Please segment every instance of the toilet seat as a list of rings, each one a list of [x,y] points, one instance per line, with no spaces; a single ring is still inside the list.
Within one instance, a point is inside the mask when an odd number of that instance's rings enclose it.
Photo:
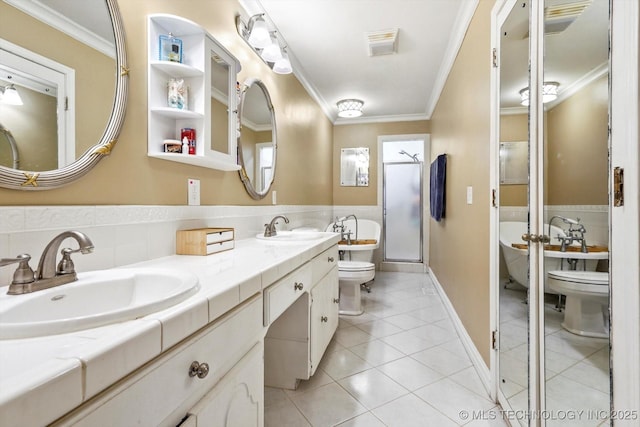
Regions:
[[[575,292],[579,293],[605,296],[609,293],[608,284],[609,282],[608,273],[604,272],[582,271],[550,271],[548,274],[549,284],[552,289],[564,294],[568,292]]]
[[[338,260],[338,271],[347,271],[351,272],[362,271],[368,271],[375,270],[375,264],[367,262],[357,261],[350,261]]]

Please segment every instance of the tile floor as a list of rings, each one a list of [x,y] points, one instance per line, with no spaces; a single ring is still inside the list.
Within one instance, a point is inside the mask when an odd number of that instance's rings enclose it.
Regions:
[[[365,313],[359,316],[341,316],[339,327],[314,376],[308,381],[302,381],[297,391],[265,388],[265,427],[380,426],[422,427],[429,426],[506,426],[499,416],[499,409],[489,396],[478,376],[428,275],[424,274],[377,272],[371,293],[363,295]],[[483,419],[473,419],[473,412],[483,415]]]
[[[556,310],[557,296],[548,295],[545,304],[545,344],[547,410],[560,415],[560,411],[570,411],[573,415],[584,411],[583,416],[576,420],[560,419],[546,421],[548,426],[598,426],[609,425],[609,421],[599,419],[600,414],[608,413],[610,400],[609,361],[609,343],[607,339],[584,337],[569,333],[561,325],[565,313]],[[514,411],[526,410],[527,404],[527,318],[526,289],[516,284],[509,284],[507,288],[501,287],[500,294],[500,331],[500,354],[501,388]]]

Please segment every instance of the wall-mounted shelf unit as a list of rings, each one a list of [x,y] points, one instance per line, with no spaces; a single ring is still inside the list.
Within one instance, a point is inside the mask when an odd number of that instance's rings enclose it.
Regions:
[[[237,106],[236,77],[241,65],[232,55],[198,24],[175,15],[158,14],[148,16],[148,157],[226,171],[240,170],[236,155]],[[169,139],[180,140],[182,128],[193,128],[196,134],[196,147],[195,154],[167,153],[163,152],[163,142]],[[159,36],[170,34],[182,41],[182,63],[159,60]],[[185,109],[179,109],[168,106],[167,99],[168,95],[167,84],[172,79],[183,79],[188,88],[188,103]],[[217,102],[220,102],[219,92],[226,94],[226,117],[216,117],[214,125],[212,115],[212,95],[215,91]],[[222,132],[228,140],[213,144],[212,135],[219,135],[220,132],[212,132],[212,126],[226,126],[226,132]]]

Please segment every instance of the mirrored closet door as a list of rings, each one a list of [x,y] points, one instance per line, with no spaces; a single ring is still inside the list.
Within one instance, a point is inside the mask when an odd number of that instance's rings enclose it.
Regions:
[[[609,89],[610,5],[608,0],[573,1],[551,0],[536,2],[507,0],[497,3],[493,16],[494,74],[497,113],[493,124],[496,156],[497,231],[499,243],[495,278],[496,340],[495,380],[497,397],[512,425],[569,425],[592,426],[609,425],[608,415],[611,404],[610,344],[609,205]]]

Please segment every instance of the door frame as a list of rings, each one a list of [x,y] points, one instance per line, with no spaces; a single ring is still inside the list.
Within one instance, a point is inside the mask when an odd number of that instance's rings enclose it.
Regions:
[[[610,137],[611,145],[609,154],[611,167],[610,176],[610,253],[615,256],[610,257],[611,360],[613,404],[611,408],[615,411],[635,410],[635,419],[621,419],[615,421],[615,425],[637,425],[640,414],[638,410],[640,406],[640,275],[640,244],[638,195],[640,186],[639,163],[639,136],[638,121],[639,107],[638,72],[640,8],[637,1],[611,0],[612,21],[611,30],[611,43],[610,84],[611,96]],[[613,207],[613,180],[611,172],[616,167],[624,168],[624,207]]]
[[[428,166],[431,161],[431,134],[406,134],[384,135],[379,135],[377,139],[377,148],[378,152],[377,157],[377,192],[378,210],[381,216],[384,216],[383,209],[384,209],[383,200],[383,143],[388,142],[411,140],[420,140],[424,141],[423,179],[423,210],[422,214],[423,220],[423,228],[422,232],[423,236],[423,259],[422,264],[424,272],[428,272],[429,258],[429,241],[430,221],[426,220],[429,216],[428,205],[425,201],[429,200],[429,185],[425,185],[428,181]],[[385,234],[381,231],[381,240]]]

